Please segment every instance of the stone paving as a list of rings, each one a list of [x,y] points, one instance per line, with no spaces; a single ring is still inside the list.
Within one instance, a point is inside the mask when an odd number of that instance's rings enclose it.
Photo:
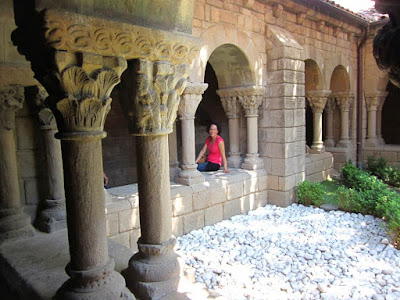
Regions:
[[[336,211],[326,212],[318,208],[311,208],[294,204],[286,208],[269,205],[250,212],[246,215],[240,215],[203,229],[193,231],[179,238],[176,250],[185,261],[188,268],[193,268],[195,280],[215,294],[221,295],[225,299],[400,299],[400,252],[391,245],[382,221],[374,217]]]

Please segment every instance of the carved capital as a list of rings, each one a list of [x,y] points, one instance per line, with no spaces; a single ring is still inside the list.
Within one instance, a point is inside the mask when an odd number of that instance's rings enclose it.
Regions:
[[[384,91],[379,91],[375,92],[365,93],[365,98],[368,112],[370,110],[375,110],[382,109],[384,103],[388,94],[388,92]]]
[[[328,99],[331,93],[331,90],[312,90],[314,91],[310,91],[306,92],[306,97],[309,102],[313,112],[316,113],[321,113],[324,109]]]
[[[33,86],[33,91],[29,94],[33,95],[35,104],[41,109],[46,108],[46,106],[45,102],[47,98],[49,95],[45,88],[42,86],[35,86],[34,88]]]
[[[56,116],[59,130],[63,134],[76,134],[80,132],[102,133],[106,117],[110,109],[111,100],[110,95],[114,86],[120,82],[120,75],[126,67],[126,60],[119,58],[109,58],[85,53],[78,56],[72,53],[58,52],[56,55],[56,61],[59,72],[59,79],[61,87],[64,93],[64,98],[52,104],[53,111]]]
[[[336,107],[336,102],[334,98],[330,97],[328,97],[328,99],[326,103],[325,109],[326,113],[333,113],[335,111]]]
[[[245,112],[245,116],[247,117],[251,117],[258,116],[258,108],[261,104],[265,94],[265,88],[263,87],[256,86],[253,86],[249,87],[237,88],[238,98]]]
[[[0,88],[0,124],[1,128],[9,130],[14,129],[15,125],[15,112],[22,108],[23,103],[24,99],[24,88],[18,85],[14,86],[10,86],[5,88]]]
[[[56,121],[54,115],[50,109],[48,108],[42,108],[38,113],[38,119],[42,129],[44,130],[57,129],[57,126]]]
[[[129,113],[130,119],[130,129],[131,133],[138,136],[168,134],[172,131],[173,124],[176,118],[180,97],[185,89],[190,70],[189,65],[185,64],[175,65],[170,62],[164,61],[152,62],[142,59],[136,61],[135,69],[136,75],[136,87],[135,94],[133,98],[134,103]]]
[[[205,83],[192,83],[188,82],[182,96],[178,109],[178,113],[182,119],[193,119],[195,115],[198,106],[202,99],[202,95],[209,85]]]
[[[334,92],[336,93],[332,93],[331,97],[335,99],[338,106],[341,111],[349,111],[355,96],[354,97],[354,93],[350,92]]]
[[[239,95],[237,88],[232,88],[234,89],[221,89],[216,91],[219,96],[220,96],[221,102],[222,104],[228,119],[233,118],[239,118],[240,110],[240,103],[238,99]]]

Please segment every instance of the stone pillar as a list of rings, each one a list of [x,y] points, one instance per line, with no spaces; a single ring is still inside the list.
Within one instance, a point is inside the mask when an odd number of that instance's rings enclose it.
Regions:
[[[40,205],[42,206],[36,221],[36,227],[45,232],[51,233],[51,232],[66,228],[66,213],[64,188],[63,171],[61,150],[60,141],[54,137],[57,132],[57,125],[53,114],[50,109],[45,107],[44,102],[48,95],[44,88],[36,86],[34,91],[36,100],[36,104],[41,109],[38,113],[38,117],[40,125],[44,138],[44,144],[46,163],[47,196]]]
[[[315,90],[313,91],[309,91],[306,93],[306,97],[309,102],[313,112],[314,123],[313,132],[313,143],[311,147],[309,152],[312,154],[317,154],[325,152],[325,147],[322,140],[322,113],[325,107],[328,98],[331,93],[331,90]]]
[[[172,130],[172,125],[175,120],[181,95],[185,88],[190,69],[189,65],[185,63],[177,65],[167,61],[161,61],[151,62],[144,59],[139,59],[135,62],[134,69],[136,82],[133,82],[135,91],[130,100],[132,109],[129,114],[132,118],[129,123],[131,133],[137,136],[137,145],[138,181],[141,236],[138,241],[138,252],[130,259],[128,268],[123,271],[128,286],[140,299],[157,299],[176,290],[179,279],[179,267],[174,247],[176,240],[172,233],[172,210],[170,196],[168,153],[168,140],[167,136]]]
[[[173,126],[173,130],[168,136],[169,155],[169,159],[170,177],[171,181],[175,181],[180,171],[178,158],[177,143],[177,141],[176,122],[174,122]]]
[[[239,117],[240,113],[240,103],[238,99],[238,91],[237,87],[232,89],[224,89],[216,90],[221,99],[222,104],[228,119],[229,129],[229,147],[230,151],[227,159],[228,167],[233,168],[240,168],[242,161],[239,143],[240,143]]]
[[[385,144],[383,139],[381,130],[382,126],[382,109],[387,96],[389,92],[383,91],[376,91],[378,92],[365,93],[366,104],[368,113],[367,132],[367,138],[365,144],[367,146],[376,146]]]
[[[34,230],[30,223],[30,217],[25,214],[23,210],[23,204],[21,203],[20,194],[16,151],[15,134],[14,130],[15,126],[15,113],[18,109],[22,108],[22,104],[24,99],[24,89],[20,86],[11,86],[4,88],[0,88],[0,244],[4,242],[34,236]]]
[[[127,68],[125,59],[114,57],[105,57],[98,55],[85,53],[55,52],[55,61],[59,74],[60,85],[63,91],[64,98],[58,99],[57,95],[50,94],[49,102],[53,112],[56,117],[59,131],[56,136],[61,142],[64,172],[64,180],[66,200],[68,233],[70,256],[70,261],[66,268],[66,272],[70,277],[60,288],[57,292],[55,299],[134,299],[133,295],[126,289],[124,278],[118,273],[114,271],[114,260],[108,256],[108,245],[106,229],[105,204],[103,185],[103,172],[101,139],[107,135],[103,130],[106,117],[111,107],[111,101],[110,94],[115,85],[119,83],[121,73]]]
[[[334,113],[336,106],[335,99],[331,97],[329,97],[326,104],[325,108],[326,118],[326,138],[323,144],[327,147],[333,147],[335,146],[334,137]]]
[[[350,92],[335,92],[332,97],[336,99],[336,102],[341,112],[341,127],[340,138],[338,144],[335,146],[339,147],[342,147],[347,148],[350,142],[349,137],[349,113],[352,102],[353,102],[354,94]]]
[[[245,116],[247,121],[247,150],[246,157],[243,162],[242,167],[244,169],[254,170],[257,169],[263,169],[264,165],[263,160],[259,158],[258,147],[258,108],[262,101],[263,97],[265,93],[265,89],[261,87],[257,87],[252,87],[244,88],[239,90],[239,100],[245,112]]]
[[[201,83],[188,83],[183,93],[182,98],[179,104],[178,112],[181,121],[182,141],[182,162],[181,166],[182,170],[179,174],[177,181],[182,184],[190,185],[204,182],[204,177],[197,169],[195,147],[195,133],[194,120],[196,111],[199,104],[202,99],[202,95],[207,88],[209,84]]]

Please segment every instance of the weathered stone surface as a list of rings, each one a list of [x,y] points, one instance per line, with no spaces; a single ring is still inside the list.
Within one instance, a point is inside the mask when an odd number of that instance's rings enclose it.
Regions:
[[[227,202],[223,204],[223,211],[224,219],[228,219],[233,216],[241,213],[241,202],[240,198],[235,198],[237,199],[230,200]]]
[[[224,216],[223,211],[223,206],[222,204],[218,204],[207,208],[204,212],[204,225],[207,226],[212,225],[219,222],[223,220]]]
[[[198,229],[204,227],[204,211],[198,211],[183,216],[183,230],[184,234],[196,229]]]

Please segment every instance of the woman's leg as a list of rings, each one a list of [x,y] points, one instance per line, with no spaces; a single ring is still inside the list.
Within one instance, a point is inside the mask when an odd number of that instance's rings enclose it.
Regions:
[[[206,168],[208,164],[208,162],[203,162],[205,163],[198,164],[197,169],[198,171],[202,172],[206,171]]]

